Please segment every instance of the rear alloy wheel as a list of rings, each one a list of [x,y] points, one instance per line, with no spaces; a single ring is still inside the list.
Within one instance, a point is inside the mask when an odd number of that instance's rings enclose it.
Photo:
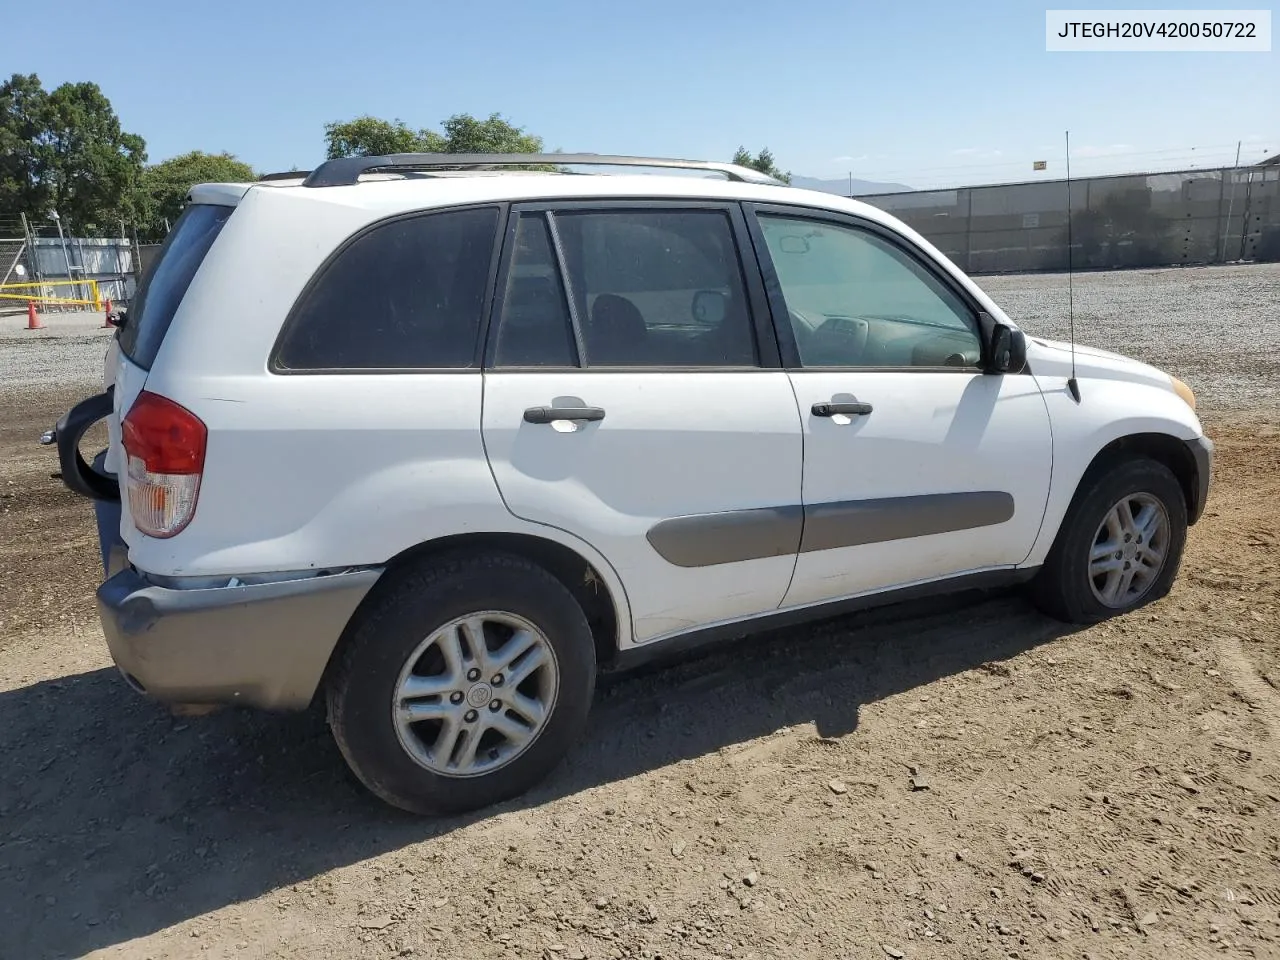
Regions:
[[[1059,529],[1058,536],[1031,588],[1033,598],[1043,611],[1066,622],[1093,623],[1136,608],[1168,594],[1178,570],[1187,534],[1187,507],[1181,485],[1166,465],[1142,457],[1118,462],[1085,478]]]
[[[596,671],[594,640],[580,606],[562,583],[539,565],[515,555],[459,553],[430,558],[411,568],[389,571],[364,606],[333,666],[327,689],[330,725],[341,752],[356,776],[374,793],[394,806],[421,814],[447,814],[475,810],[521,794],[545,777],[559,762],[583,730],[593,695]]]
[[[500,769],[528,749],[543,730],[556,702],[560,674],[553,646],[537,626],[513,613],[487,611],[452,619],[433,632],[409,655],[399,676],[392,707],[400,745],[420,764],[436,774],[454,777],[480,776]]]

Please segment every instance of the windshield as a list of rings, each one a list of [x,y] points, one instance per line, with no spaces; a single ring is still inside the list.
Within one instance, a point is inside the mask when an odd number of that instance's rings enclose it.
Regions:
[[[154,266],[143,283],[134,304],[129,309],[127,322],[119,334],[119,348],[132,362],[145,369],[150,369],[181,301],[204,258],[223,226],[235,208],[230,206],[203,204],[192,204],[181,214],[164,243]]]

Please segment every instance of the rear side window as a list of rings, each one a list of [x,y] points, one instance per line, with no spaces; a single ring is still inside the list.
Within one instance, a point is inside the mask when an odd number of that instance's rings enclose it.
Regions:
[[[496,231],[497,207],[433,213],[381,224],[359,236],[326,265],[301,297],[284,329],[276,354],[276,367],[289,370],[424,368],[465,368],[475,365],[477,341]]]
[[[182,299],[212,244],[235,208],[230,206],[203,204],[191,204],[179,217],[163,245],[155,264],[138,293],[135,304],[128,310],[128,322],[118,335],[120,350],[141,368],[150,369]]]

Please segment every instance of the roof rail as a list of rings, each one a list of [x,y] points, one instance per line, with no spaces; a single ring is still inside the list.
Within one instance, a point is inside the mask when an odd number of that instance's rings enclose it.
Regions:
[[[310,175],[311,171],[307,170],[294,170],[292,171],[285,171],[263,174],[258,177],[256,182],[264,182],[280,180],[305,178]]]
[[[528,154],[472,154],[409,153],[381,156],[341,158],[325,161],[308,174],[302,186],[324,187],[356,184],[363,173],[386,170],[487,169],[514,166],[581,165],[622,166],[700,170],[721,173],[731,181],[761,184],[780,185],[781,181],[750,168],[723,162],[620,156],[584,153]]]

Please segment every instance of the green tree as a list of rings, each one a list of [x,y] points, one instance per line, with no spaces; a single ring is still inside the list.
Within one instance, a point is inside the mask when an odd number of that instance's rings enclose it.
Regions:
[[[45,131],[48,97],[36,75],[15,74],[0,86],[0,217],[15,218],[21,213],[34,214],[38,211],[48,212],[51,202],[50,184],[39,175],[44,160],[36,144]]]
[[[124,131],[109,101],[95,83],[66,83],[47,93],[36,75],[16,74],[0,86],[0,216],[16,217],[20,212],[41,221],[54,209],[80,233],[114,228],[116,219],[134,217],[138,186],[146,156],[144,139]]]
[[[444,133],[442,153],[541,153],[543,148],[542,138],[524,132],[523,128],[514,126],[495,112],[483,121],[466,114],[453,115],[443,123]]]
[[[744,146],[740,146],[735,153],[732,162],[738,165],[753,169],[789,184],[791,180],[791,173],[780,171],[771,152],[767,147],[762,149],[754,158]]]
[[[325,125],[326,155],[328,159],[355,156],[378,156],[397,153],[419,152],[423,150],[422,135],[399,120],[389,121],[366,115],[344,122],[332,122]]]
[[[426,129],[415,131],[400,120],[387,121],[367,115],[348,121],[331,122],[325,125],[326,154],[329,159],[352,156],[377,156],[396,153],[426,152],[431,153],[536,153],[542,150],[542,140],[513,125],[495,112],[483,121],[468,114],[455,114],[442,123],[443,132]]]
[[[166,232],[165,221],[174,222],[180,213],[190,189],[195,184],[217,182],[252,182],[258,177],[251,167],[228,153],[210,154],[199,151],[193,151],[147,167],[142,174],[137,201],[139,234],[146,240],[161,239]]]

